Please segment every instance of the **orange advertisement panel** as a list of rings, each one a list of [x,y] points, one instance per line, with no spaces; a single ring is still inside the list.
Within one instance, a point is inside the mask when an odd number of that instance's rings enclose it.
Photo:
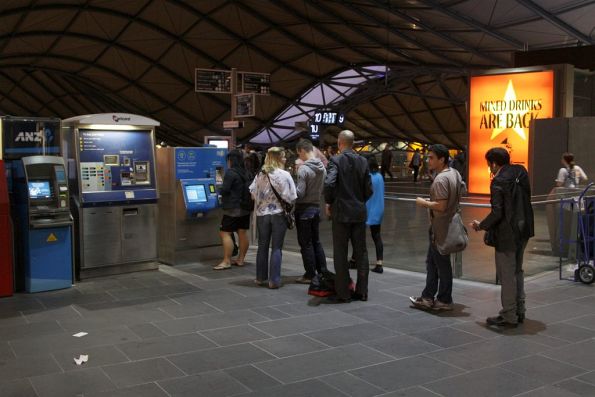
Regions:
[[[511,163],[524,165],[528,170],[528,162],[529,124],[532,119],[541,118],[551,118],[553,114],[554,88],[554,72],[550,71],[477,76],[471,77],[470,93],[469,156],[469,193],[489,194],[490,174],[485,158],[485,154],[491,147],[504,147],[510,153]]]

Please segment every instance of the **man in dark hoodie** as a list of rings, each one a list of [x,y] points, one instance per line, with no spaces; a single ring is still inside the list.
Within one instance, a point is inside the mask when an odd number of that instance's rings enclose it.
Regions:
[[[296,146],[297,154],[302,162],[297,171],[297,198],[295,206],[295,215],[298,240],[301,250],[302,258],[305,271],[304,275],[296,280],[298,283],[309,284],[316,273],[326,270],[326,259],[324,251],[319,239],[320,207],[320,201],[326,175],[326,171],[322,162],[315,154],[313,144],[308,140],[300,140]]]
[[[504,327],[515,327],[525,319],[525,308],[524,278],[522,265],[524,251],[528,241],[534,234],[534,218],[531,203],[531,194],[528,173],[522,165],[511,165],[509,153],[503,148],[498,147],[488,150],[485,156],[491,172],[494,176],[490,185],[491,203],[491,211],[483,221],[474,220],[471,225],[475,231],[486,230],[485,243],[495,247],[495,259],[497,275],[501,285],[501,295],[502,309],[498,316],[488,317],[486,323],[493,326]]]

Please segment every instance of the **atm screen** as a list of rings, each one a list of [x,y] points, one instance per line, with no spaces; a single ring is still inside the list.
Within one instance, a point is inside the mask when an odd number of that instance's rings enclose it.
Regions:
[[[196,203],[207,202],[207,197],[206,190],[204,185],[200,184],[201,185],[191,185],[185,186],[187,199],[189,203]]]
[[[50,181],[32,181],[28,183],[29,193],[30,199],[47,199],[52,197],[50,186]]]

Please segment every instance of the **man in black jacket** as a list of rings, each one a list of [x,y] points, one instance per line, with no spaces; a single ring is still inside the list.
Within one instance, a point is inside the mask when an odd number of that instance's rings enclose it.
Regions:
[[[483,230],[487,231],[485,239],[486,243],[495,247],[495,259],[497,276],[501,284],[501,293],[502,309],[498,316],[488,317],[486,321],[488,325],[507,327],[515,327],[524,320],[525,310],[524,276],[522,266],[524,251],[528,241],[534,234],[533,211],[531,205],[531,195],[528,174],[525,168],[520,165],[511,165],[509,153],[503,148],[496,147],[489,150],[485,156],[490,170],[494,176],[490,185],[491,203],[491,212],[482,222],[475,220],[470,224],[475,231]]]
[[[327,216],[332,217],[334,266],[336,275],[335,283],[337,302],[348,302],[352,299],[367,301],[369,266],[366,244],[365,225],[367,216],[366,201],[372,196],[372,186],[368,163],[365,159],[353,151],[354,133],[348,130],[344,130],[339,134],[338,143],[340,154],[332,157],[329,162],[324,188]],[[348,246],[350,239],[353,247],[353,254],[357,267],[357,281],[356,290],[353,296],[349,290]]]

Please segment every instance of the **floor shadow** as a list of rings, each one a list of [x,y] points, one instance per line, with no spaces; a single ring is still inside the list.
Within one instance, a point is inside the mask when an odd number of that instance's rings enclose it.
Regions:
[[[421,309],[412,305],[409,306],[412,308],[420,310],[418,311],[426,312],[437,317],[454,318],[470,317],[471,314],[463,311],[469,307],[462,304],[454,303],[452,311],[436,310],[431,309],[425,310],[426,309]]]
[[[244,287],[261,288],[267,288],[267,285],[259,285],[255,283],[253,278],[251,279],[246,279],[230,281],[229,284],[232,285]],[[282,286],[290,284],[296,284],[297,276],[282,276],[281,278]]]
[[[502,335],[510,336],[531,335],[536,335],[543,331],[544,331],[548,328],[545,323],[535,320],[528,319],[526,318],[522,324],[520,324],[515,328],[500,327],[494,326],[489,326],[484,322],[475,322],[480,326],[492,332]]]

